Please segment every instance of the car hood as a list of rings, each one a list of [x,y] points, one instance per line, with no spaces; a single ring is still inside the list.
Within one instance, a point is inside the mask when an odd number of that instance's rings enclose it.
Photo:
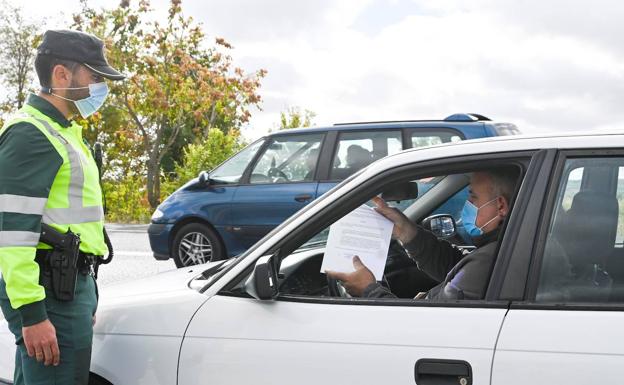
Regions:
[[[213,263],[203,264],[164,272],[148,277],[135,280],[107,286],[100,289],[100,301],[110,298],[117,298],[148,295],[154,295],[161,293],[183,290],[188,290],[190,281],[202,272],[209,268]]]
[[[115,334],[137,335],[182,336],[187,325],[192,315],[209,297],[189,287],[189,282],[218,262],[179,269],[130,282],[108,286],[101,289],[97,313],[97,320],[94,331],[96,335]]]

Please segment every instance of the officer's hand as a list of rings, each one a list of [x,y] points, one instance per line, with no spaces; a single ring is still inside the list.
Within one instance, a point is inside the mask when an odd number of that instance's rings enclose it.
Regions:
[[[353,256],[353,264],[356,270],[351,273],[346,273],[330,271],[324,271],[330,277],[339,280],[348,292],[353,296],[362,296],[364,289],[368,286],[376,281],[372,272],[363,264],[358,256]]]
[[[416,225],[412,222],[400,211],[387,205],[383,199],[379,197],[375,197],[371,199],[376,206],[375,210],[394,223],[392,236],[400,241],[404,244],[412,240],[416,235],[418,230]]]
[[[30,357],[35,357],[38,362],[42,362],[43,361],[46,366],[52,364],[56,367],[60,362],[60,353],[57,340],[55,328],[49,320],[46,320],[31,326],[23,327],[22,332],[25,346]]]

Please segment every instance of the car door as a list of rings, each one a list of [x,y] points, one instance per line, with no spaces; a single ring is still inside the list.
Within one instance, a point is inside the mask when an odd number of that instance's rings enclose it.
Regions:
[[[229,284],[217,295],[208,300],[197,312],[188,327],[180,354],[179,385],[208,383],[215,384],[237,384],[246,383],[265,384],[286,383],[309,384],[330,383],[353,384],[414,384],[418,378],[418,384],[484,384],[490,381],[492,360],[496,341],[508,307],[508,302],[495,300],[463,301],[417,301],[410,299],[367,299],[296,295],[282,292],[275,300],[263,301],[242,294],[231,288],[241,286],[248,275],[244,274]],[[369,198],[363,194],[358,198],[346,195],[325,210],[330,215],[344,206],[352,206]],[[383,173],[361,185],[358,190],[375,189],[390,177]],[[296,229],[295,234],[313,234],[320,230],[319,219],[307,221],[312,228]],[[522,183],[519,197],[535,195],[533,183]],[[521,217],[522,207],[516,206],[509,221],[510,225]],[[535,172],[539,165],[534,165],[527,170],[527,175]],[[525,206],[529,199],[518,199]],[[301,279],[300,285],[306,285],[307,279]],[[312,270],[318,274],[319,265]]]
[[[624,363],[624,317],[624,151],[578,151],[561,153],[557,168],[534,251],[525,296],[513,303],[503,325],[496,350],[493,368],[492,384],[611,384],[622,383],[621,367]]]
[[[325,132],[313,132],[313,133],[289,135],[277,135],[272,137],[270,142],[266,145],[253,166],[245,184],[239,185],[233,196],[230,213],[228,230],[244,250],[251,246],[275,227],[316,198],[318,182],[314,177]]]

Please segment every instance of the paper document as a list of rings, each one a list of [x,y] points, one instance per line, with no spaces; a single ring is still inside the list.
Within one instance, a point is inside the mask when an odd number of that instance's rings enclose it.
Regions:
[[[327,270],[350,273],[354,271],[353,262],[353,256],[357,255],[361,260],[374,275],[377,280],[381,280],[384,272],[387,257],[393,228],[393,223],[368,206],[364,205],[359,207],[335,223],[331,225],[322,265],[321,272]]]

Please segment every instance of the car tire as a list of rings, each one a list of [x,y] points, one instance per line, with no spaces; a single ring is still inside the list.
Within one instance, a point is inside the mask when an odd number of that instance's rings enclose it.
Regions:
[[[225,257],[224,249],[218,236],[209,226],[201,223],[191,223],[183,226],[177,231],[172,244],[172,255],[175,263],[178,268],[224,259]]]
[[[88,383],[88,385],[112,385],[110,382],[97,375],[93,373],[90,373]]]

